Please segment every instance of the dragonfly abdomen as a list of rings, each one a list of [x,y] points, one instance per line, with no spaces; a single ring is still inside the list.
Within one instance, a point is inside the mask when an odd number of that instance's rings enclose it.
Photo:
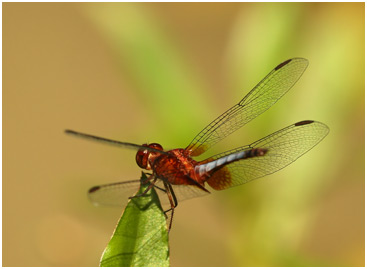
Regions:
[[[254,148],[254,149],[236,152],[233,153],[212,161],[199,165],[195,167],[195,172],[199,174],[200,177],[205,175],[209,175],[213,173],[215,171],[228,164],[236,161],[254,157],[266,155],[264,154],[268,151],[266,149],[258,148]]]

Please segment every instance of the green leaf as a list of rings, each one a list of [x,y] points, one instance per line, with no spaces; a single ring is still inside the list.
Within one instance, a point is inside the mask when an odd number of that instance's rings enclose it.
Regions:
[[[153,266],[158,267],[169,266],[169,256],[168,235],[166,219],[156,192],[153,187],[146,195],[131,199],[127,205],[124,212],[117,225],[110,241],[103,253],[99,266],[117,267],[128,266],[141,266],[139,267]],[[142,193],[149,185],[149,184],[141,184],[138,194]],[[142,179],[143,181],[146,177],[144,173]]]

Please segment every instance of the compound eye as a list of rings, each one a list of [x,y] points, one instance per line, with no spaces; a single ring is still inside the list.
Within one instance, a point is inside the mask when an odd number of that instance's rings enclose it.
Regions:
[[[153,143],[149,144],[149,147],[155,149],[163,151],[163,148],[160,144],[156,143]]]
[[[139,150],[136,155],[136,162],[140,168],[145,169],[147,168],[148,154],[147,150]]]

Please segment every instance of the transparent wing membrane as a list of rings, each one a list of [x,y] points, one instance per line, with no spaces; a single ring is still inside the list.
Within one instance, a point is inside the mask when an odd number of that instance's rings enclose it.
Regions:
[[[178,202],[181,202],[190,199],[203,196],[209,194],[209,193],[202,190],[193,185],[172,185],[173,190]],[[159,190],[164,189],[163,185],[162,180],[158,180],[156,184],[159,188],[160,189],[156,190],[159,196],[162,206],[164,207],[169,205],[169,201],[165,192]]]
[[[186,149],[191,151],[191,156],[197,156],[201,154],[209,148],[218,142],[267,110],[281,98],[298,80],[308,66],[308,60],[301,58],[293,58],[282,63],[275,68],[261,81],[237,104],[228,110],[212,122],[197,135]]]
[[[140,184],[140,180],[133,180],[129,181],[107,184],[93,187],[88,191],[88,196],[94,205],[105,206],[113,206],[124,207],[127,203],[129,198],[135,195],[139,188]],[[194,186],[182,185],[172,185],[173,190],[176,197],[179,202],[189,199],[202,196],[207,194],[209,194]],[[158,180],[155,184],[157,194],[159,195],[160,201],[162,205],[165,209],[169,205],[169,201],[165,191],[165,188],[162,180]]]
[[[111,206],[116,206],[123,207],[128,203],[128,198],[135,195],[139,189],[140,185],[140,179],[134,180],[114,183],[97,186],[91,188],[88,193],[88,196],[94,205]]]
[[[210,160],[215,160],[236,152],[244,151],[255,148],[259,148],[268,149],[265,155],[238,161],[229,164],[218,170],[207,182],[212,187],[217,190],[220,190],[246,183],[250,181],[273,173],[287,166],[293,162],[315,146],[328,134],[329,129],[325,124],[314,121],[303,121],[289,126],[265,137],[247,146],[238,148],[213,156]]]

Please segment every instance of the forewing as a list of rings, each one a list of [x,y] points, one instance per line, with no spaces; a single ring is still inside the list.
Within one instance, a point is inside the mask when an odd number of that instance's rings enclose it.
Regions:
[[[153,152],[157,152],[161,154],[167,154],[169,153],[147,146],[145,146],[127,142],[123,142],[97,136],[66,129],[65,132],[66,134],[85,139],[97,142],[124,148],[136,150],[145,150]]]
[[[308,60],[301,58],[293,58],[280,64],[275,68],[262,80],[237,104],[228,110],[212,122],[197,135],[186,149],[191,151],[191,156],[197,156],[201,154],[209,148],[218,142],[267,110],[281,98],[298,80],[308,66]]]
[[[91,188],[88,193],[88,196],[94,205],[111,206],[117,206],[122,207],[126,206],[129,198],[135,195],[139,188],[140,184],[140,180],[133,180],[131,181],[127,181],[108,184],[96,186]],[[176,197],[179,202],[189,199],[202,196],[208,194],[208,193],[200,189],[195,186],[185,185],[172,185],[174,192]],[[170,205],[162,180],[158,179],[156,183],[155,182],[156,191],[159,196],[162,205],[165,206]]]
[[[96,186],[91,188],[88,193],[88,196],[94,205],[113,206],[125,207],[127,203],[129,198],[130,197],[134,196],[139,189],[140,185],[140,179],[134,180],[114,183]]]
[[[287,127],[261,139],[249,145],[219,154],[212,157],[211,160],[215,160],[233,153],[257,148],[268,149],[265,155],[233,162],[216,171],[213,175],[207,182],[213,189],[220,190],[246,183],[250,181],[273,173],[287,166],[293,162],[315,146],[328,134],[329,129],[325,124],[314,121],[303,121]]]

